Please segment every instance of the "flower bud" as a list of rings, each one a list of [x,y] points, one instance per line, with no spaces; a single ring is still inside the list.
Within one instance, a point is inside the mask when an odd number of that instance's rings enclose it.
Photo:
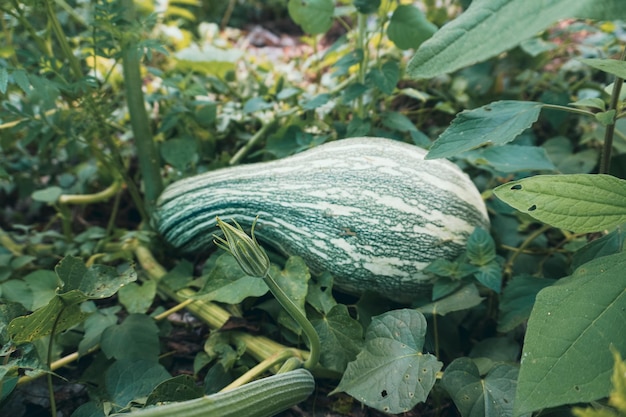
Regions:
[[[254,228],[256,221],[252,224],[251,236],[247,235],[236,221],[234,222],[237,227],[231,225],[222,221],[218,216],[217,218],[217,224],[224,234],[223,238],[216,236],[214,241],[217,246],[231,254],[236,260],[244,272],[248,275],[255,277],[263,278],[269,273],[270,265],[269,257],[254,237]]]

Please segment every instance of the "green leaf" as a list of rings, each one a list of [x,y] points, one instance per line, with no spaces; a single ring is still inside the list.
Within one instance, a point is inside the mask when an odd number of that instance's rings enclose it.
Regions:
[[[353,83],[344,89],[341,96],[342,103],[349,103],[354,100],[361,96],[369,89],[366,85],[359,83]]]
[[[82,282],[88,270],[81,258],[69,255],[60,260],[55,267],[55,272],[62,284],[61,289],[62,289],[61,293],[68,292],[74,290],[79,290]]]
[[[57,276],[54,272],[47,270],[37,270],[32,272],[23,278],[24,281],[32,292],[33,299],[32,304],[29,309],[34,311],[46,305],[56,295],[56,291],[59,285],[59,281]]]
[[[524,40],[534,36],[559,20],[572,17],[606,19],[616,19],[626,17],[626,13],[619,0],[605,0],[600,4],[594,0],[579,0],[574,3],[570,0],[491,0],[489,1],[473,1],[467,10],[458,17],[445,25],[431,38],[424,42],[408,64],[407,73],[411,78],[430,78],[462,68],[495,56],[514,47]]]
[[[160,152],[163,160],[178,170],[184,170],[197,159],[197,142],[192,138],[176,138],[167,140],[160,145]]]
[[[3,67],[1,68],[0,69],[0,93],[5,94],[6,94],[7,90],[8,80],[8,73],[7,68]]]
[[[596,259],[581,266],[570,276],[539,292],[527,326],[521,363],[515,407],[516,415],[565,404],[593,401],[608,396],[613,362],[610,346],[622,353],[626,353],[626,321],[623,316],[626,305],[626,253],[622,252]]]
[[[26,71],[22,70],[16,70],[12,72],[13,79],[15,82],[24,93],[29,94],[30,90],[30,84]]]
[[[593,240],[578,250],[572,257],[571,268],[575,269],[587,262],[600,257],[614,254],[623,250],[626,233],[623,225],[617,227],[615,230],[597,239]]]
[[[259,297],[265,294],[269,290],[262,279],[246,275],[232,255],[226,253],[219,256],[216,261],[214,266],[206,276],[204,284],[201,290],[197,292],[196,297],[205,301],[217,301],[236,305],[248,297]]]
[[[363,330],[360,324],[350,316],[347,307],[341,304],[337,304],[325,315],[320,318],[312,321],[314,327],[320,338],[322,348],[320,361],[323,367],[342,373],[346,368],[347,364],[355,359],[362,345]]]
[[[354,0],[353,3],[358,12],[364,14],[368,14],[376,12],[380,6],[382,0]]]
[[[517,276],[507,283],[503,291],[499,306],[499,310],[498,331],[504,333],[509,332],[519,325],[525,322],[529,317],[532,309],[534,305],[536,296],[539,291],[557,282],[552,279],[538,278],[530,276]]]
[[[372,68],[366,75],[366,85],[377,88],[386,95],[391,95],[394,91],[400,79],[400,69],[399,64],[395,61],[387,61],[379,68]]]
[[[114,362],[108,369],[105,376],[105,387],[115,407],[114,411],[118,411],[128,405],[131,401],[140,399],[147,396],[161,383],[167,380],[171,377],[163,366],[154,361],[138,359],[126,359]]]
[[[483,299],[479,294],[477,287],[473,284],[465,285],[465,286],[446,297],[429,304],[417,308],[418,311],[424,314],[439,315],[443,316],[451,312],[470,309],[481,303]]]
[[[270,109],[273,107],[273,103],[267,102],[263,97],[257,96],[246,101],[243,107],[243,112],[247,114],[262,110]]]
[[[332,292],[333,282],[333,278],[331,274],[326,271],[319,276],[309,281],[309,287],[306,299],[308,303],[320,313],[327,314],[337,303],[334,298]]]
[[[495,247],[495,242],[487,230],[478,226],[469,237],[466,244],[466,251],[468,258],[472,264],[480,266],[485,265],[494,260],[496,256]]]
[[[597,98],[587,98],[579,100],[569,104],[576,107],[586,107],[593,108],[597,109],[601,111],[606,111],[606,103],[603,99],[595,97]]]
[[[611,110],[603,112],[595,113],[594,115],[595,119],[599,122],[604,126],[607,126],[611,124],[615,123],[616,110],[615,109],[611,109]]]
[[[119,300],[129,313],[146,313],[152,304],[156,295],[157,286],[155,281],[145,281],[140,285],[134,282],[132,282],[120,288],[118,294]]]
[[[154,405],[160,402],[177,402],[189,400],[202,397],[205,391],[200,386],[196,385],[195,379],[190,375],[179,375],[162,382],[151,392],[146,401],[146,406],[150,405]]]
[[[173,61],[177,70],[184,72],[194,71],[202,74],[215,75],[223,78],[230,71],[234,71],[236,62],[243,56],[243,51],[234,48],[226,49],[221,49],[206,43],[201,46],[192,43],[190,46],[175,53]]]
[[[278,273],[272,272],[271,274],[278,285],[301,311],[306,316],[305,307],[306,297],[308,290],[308,283],[311,277],[308,267],[302,258],[297,256],[292,256],[287,259],[283,270]],[[299,326],[287,311],[281,308],[278,318],[278,322],[298,334],[302,331]]]
[[[57,186],[52,186],[41,190],[38,190],[32,193],[32,198],[36,201],[48,203],[55,203],[62,194],[62,189]]]
[[[322,93],[312,98],[306,102],[302,104],[302,105],[303,110],[313,110],[326,104],[330,100],[332,96],[330,94],[326,93]]]
[[[476,280],[488,288],[492,290],[497,293],[500,293],[501,289],[502,281],[502,267],[498,261],[494,260],[487,264],[483,265],[479,267],[477,272],[474,273]]]
[[[116,313],[122,309],[118,306],[105,309],[98,309],[85,320],[84,324],[85,332],[83,337],[78,346],[78,352],[81,356],[85,354],[92,348],[100,343],[103,332],[109,327],[116,325],[118,320]]]
[[[626,78],[626,62],[620,60],[608,59],[580,59],[580,62],[607,73],[609,73],[618,77],[624,79]]]
[[[434,142],[427,155],[427,159],[443,158],[454,156],[462,152],[487,144],[504,144],[513,140],[537,120],[541,109],[541,103],[529,101],[498,101],[476,109],[463,111],[457,115],[448,129]]]
[[[463,357],[455,360],[445,370],[442,380],[442,385],[451,396],[462,417],[492,417],[511,416],[513,407],[518,369],[512,365],[502,364],[495,367],[487,374],[485,378],[481,379],[477,366],[471,359]]]
[[[574,174],[570,175],[540,175],[504,184],[494,189],[495,195],[508,204],[520,211],[527,214],[540,221],[555,227],[572,231],[578,233],[594,232],[612,228],[626,222],[626,181],[608,175],[592,174]]]
[[[443,365],[432,355],[422,353],[426,330],[426,320],[422,314],[414,310],[403,309],[388,312],[373,318],[366,334],[366,341],[363,349],[358,355],[356,360],[350,363],[338,386],[332,393],[345,392],[368,406],[384,412],[394,414],[406,412],[413,408],[417,403],[425,401],[436,380],[436,375]]]
[[[437,31],[438,27],[429,21],[421,10],[412,5],[399,5],[392,15],[387,30],[387,34],[390,40],[400,49],[416,48],[434,34]]]
[[[160,352],[160,348],[158,336],[159,330],[152,318],[143,314],[130,314],[122,323],[118,325],[108,327],[103,333],[101,339],[101,349],[108,358],[125,359],[141,359],[157,361]]]
[[[16,318],[9,323],[8,332],[14,343],[19,344],[31,342],[51,334],[53,330],[58,334],[80,323],[90,314],[82,311],[78,302],[86,300],[77,290],[70,293],[75,296],[72,303],[68,303],[59,297],[55,297],[45,306],[35,311],[29,315]]]
[[[332,25],[335,6],[333,0],[289,0],[288,7],[289,14],[293,21],[302,27],[307,34],[312,35],[324,33],[328,31]]]
[[[381,115],[381,120],[384,126],[390,129],[395,130],[402,132],[406,132],[413,131],[417,130],[413,122],[406,116],[401,113],[397,112],[386,112]]]
[[[556,168],[548,156],[545,149],[539,147],[508,144],[507,145],[495,146],[473,150],[463,154],[463,157],[476,166],[487,165],[502,173],[510,173],[524,171],[555,171]]]

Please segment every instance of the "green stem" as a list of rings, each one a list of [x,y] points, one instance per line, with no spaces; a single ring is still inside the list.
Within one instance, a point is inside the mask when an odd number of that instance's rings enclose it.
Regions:
[[[229,160],[229,165],[235,165],[240,162],[243,158],[250,150],[254,146],[263,138],[270,127],[274,125],[274,120],[263,124],[259,130],[254,134],[242,148],[238,150],[236,154]]]
[[[47,360],[47,365],[49,370],[51,371],[52,367],[52,353],[54,341],[54,337],[56,333],[56,329],[61,318],[65,310],[65,307],[63,307],[55,318],[51,331],[50,337],[48,345]],[[51,416],[56,417],[57,415],[56,403],[54,395],[54,388],[52,378],[52,373],[48,372],[47,377],[47,382],[50,396]]]
[[[550,104],[545,104],[541,103],[542,108],[547,109],[563,111],[571,113],[583,115],[592,117],[596,117],[594,113],[589,111],[577,108],[565,106]]]
[[[47,15],[53,31],[65,58],[68,60],[71,69],[76,79],[81,79],[83,75],[80,63],[76,56],[74,55],[59,21],[54,10],[51,0],[44,0]]]
[[[358,78],[358,83],[365,84],[365,73],[367,65],[367,58],[365,48],[366,44],[365,40],[366,34],[366,15],[361,13],[357,13],[357,48],[362,51],[363,57],[359,65]],[[365,118],[365,113],[363,101],[363,96],[359,96],[357,103],[357,113],[361,118]]]
[[[274,296],[282,306],[289,314],[302,328],[309,342],[310,348],[310,354],[304,364],[304,368],[311,370],[318,364],[321,347],[319,337],[313,326],[303,313],[275,281],[268,272],[263,279],[266,284]]]
[[[615,130],[615,123],[618,117],[614,116],[611,123],[606,126],[604,141],[600,163],[599,174],[607,174],[610,169],[610,162]],[[618,111],[620,94],[624,79],[618,76],[616,76],[614,81],[613,88],[609,105],[609,111],[614,109],[617,116]],[[622,61],[626,60],[626,46],[622,52],[620,59]]]
[[[156,201],[163,188],[163,184],[160,169],[160,158],[151,132],[149,119],[145,107],[145,103],[142,88],[142,80],[140,70],[140,56],[137,44],[132,40],[123,45],[122,54],[123,72],[127,103],[138,157],[140,170],[144,186],[144,207],[149,215],[156,205]],[[127,7],[132,7],[131,1]]]

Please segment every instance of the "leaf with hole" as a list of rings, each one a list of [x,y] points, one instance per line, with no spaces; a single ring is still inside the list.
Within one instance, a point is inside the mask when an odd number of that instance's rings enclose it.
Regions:
[[[450,157],[486,144],[502,145],[513,140],[537,120],[542,107],[541,103],[529,101],[497,101],[476,109],[464,111],[458,114],[451,124],[439,137],[433,144],[426,158],[431,159]]]
[[[625,355],[626,351],[626,273],[626,253],[622,252],[593,260],[581,266],[571,276],[558,280],[554,285],[539,291],[527,327],[522,355],[515,406],[516,415],[565,404],[593,401],[608,396],[610,389],[610,379],[613,363],[611,347]]]
[[[555,227],[579,233],[595,232],[613,228],[626,222],[626,181],[609,175],[589,174],[572,174],[570,175],[540,175],[508,183],[495,188],[494,192],[497,197],[518,210],[529,215],[538,220]]]
[[[463,357],[455,360],[446,368],[442,380],[442,384],[453,400],[462,417],[492,417],[511,416],[514,402],[518,368],[512,365],[502,364],[494,366],[485,377],[481,379],[477,365],[469,358]]]
[[[433,355],[422,353],[426,330],[426,320],[422,314],[414,310],[403,309],[388,312],[373,318],[367,330],[365,344],[355,361],[350,363],[338,386],[332,393],[345,392],[366,405],[387,413],[396,414],[406,412],[413,408],[417,403],[425,401],[436,380],[436,375],[443,365]]]

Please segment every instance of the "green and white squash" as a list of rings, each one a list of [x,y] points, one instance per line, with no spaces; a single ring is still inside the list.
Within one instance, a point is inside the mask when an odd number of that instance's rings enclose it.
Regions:
[[[234,219],[247,229],[258,215],[255,237],[287,255],[300,255],[314,272],[329,271],[335,278],[335,286],[348,292],[361,293],[367,290],[401,302],[411,301],[433,279],[422,270],[435,259],[453,259],[463,251],[467,238],[477,226],[488,227],[489,221],[484,202],[474,184],[459,167],[447,160],[424,160],[425,151],[415,146],[390,139],[363,137],[331,142],[283,159],[220,169],[172,183],[161,195],[156,213],[156,228],[170,244],[187,252],[205,250],[212,244],[213,234],[217,232],[216,215],[226,220]]]

